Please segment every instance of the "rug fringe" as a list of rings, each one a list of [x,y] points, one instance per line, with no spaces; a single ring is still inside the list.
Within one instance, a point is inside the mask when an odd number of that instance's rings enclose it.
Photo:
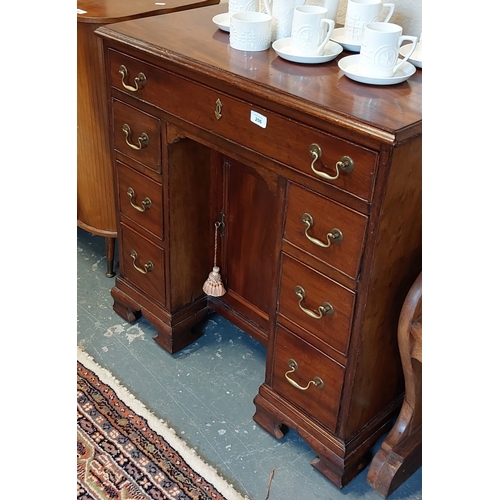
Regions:
[[[168,426],[166,422],[155,415],[139,400],[127,389],[123,386],[119,380],[108,370],[99,365],[94,359],[79,346],[77,346],[77,358],[79,362],[87,368],[93,371],[102,381],[113,388],[119,398],[123,400],[131,409],[144,418],[152,429],[163,437],[184,459],[194,470],[217,488],[219,492],[230,500],[251,500],[247,495],[243,496],[234,489],[233,485],[227,482],[214,467],[208,464],[176,434],[175,430]]]

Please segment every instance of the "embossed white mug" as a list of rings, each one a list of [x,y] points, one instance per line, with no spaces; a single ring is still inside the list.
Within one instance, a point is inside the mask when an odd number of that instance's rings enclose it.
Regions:
[[[269,49],[271,45],[272,21],[272,17],[266,13],[258,12],[239,12],[231,15],[230,20],[230,30],[229,41],[232,48],[243,51],[261,51]]]
[[[303,5],[295,8],[292,24],[292,32],[291,34],[293,51],[298,55],[310,56],[323,55],[326,45],[330,39],[335,25],[334,21],[325,17],[327,13],[327,9],[320,6]]]
[[[369,23],[376,22],[388,22],[393,14],[395,6],[393,3],[384,3],[380,0],[348,0],[345,23],[344,33],[345,41],[351,44],[360,44],[362,39],[364,26]],[[385,17],[382,19],[382,11],[385,7],[389,9]]]
[[[259,0],[228,0],[228,8],[229,16],[237,12],[258,12],[260,8],[260,4]]]
[[[413,53],[417,45],[418,37],[412,36],[402,35],[403,30],[401,26],[392,23],[378,22],[367,24],[364,28],[360,52],[360,68],[364,75],[375,77],[392,77],[396,72],[408,59]],[[399,60],[399,50],[402,42],[406,40],[412,42],[412,47],[407,55],[401,60]]]

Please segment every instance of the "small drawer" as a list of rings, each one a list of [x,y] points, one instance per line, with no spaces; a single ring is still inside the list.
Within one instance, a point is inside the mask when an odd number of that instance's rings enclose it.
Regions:
[[[361,214],[345,206],[294,184],[290,184],[285,229],[285,239],[289,242],[327,264],[355,279],[358,275],[368,218]]]
[[[274,347],[272,385],[274,389],[293,404],[330,429],[334,429],[337,421],[344,375],[343,367],[310,344],[278,325]]]
[[[118,195],[120,213],[129,218],[154,235],[163,240],[163,192],[162,185],[157,183],[145,176],[117,161]]]
[[[121,240],[122,247],[121,275],[139,288],[148,295],[162,304],[165,304],[165,267],[164,250],[137,233],[126,225],[121,224],[122,239]]]
[[[115,88],[137,99],[157,106],[163,109],[166,109],[161,104],[168,100],[165,87],[168,83],[168,72],[138,59],[126,55],[109,48],[109,57],[111,85]]]
[[[160,173],[161,169],[160,165],[161,153],[160,119],[114,99],[112,101],[114,132],[114,148],[127,156],[137,161],[156,172]]]
[[[287,255],[283,253],[279,305],[279,315],[285,317],[343,355],[347,355],[350,336],[350,330],[355,302],[355,294],[332,280]]]

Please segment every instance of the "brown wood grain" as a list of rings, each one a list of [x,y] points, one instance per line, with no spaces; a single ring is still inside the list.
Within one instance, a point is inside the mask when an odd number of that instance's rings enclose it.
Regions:
[[[221,5],[107,25],[96,30],[104,42],[110,99],[137,117],[137,125],[146,127],[151,117],[158,125],[160,168],[156,172],[128,154],[113,134],[116,159],[163,187],[163,236],[157,244],[165,253],[165,304],[158,303],[153,292],[128,276],[118,278],[112,293],[118,313],[128,320],[141,311],[159,331],[157,342],[171,353],[193,339],[187,332],[212,309],[220,313],[268,347],[265,380],[258,393],[254,420],[278,438],[282,436],[285,425],[295,428],[319,456],[311,464],[337,486],[343,487],[367,465],[372,446],[389,428],[402,403],[404,386],[396,333],[398,314],[408,287],[421,269],[422,78],[420,69],[407,81],[393,86],[370,86],[351,81],[340,71],[336,60],[320,65],[297,65],[280,59],[272,50],[250,54],[230,49],[228,35],[215,27],[212,17],[228,8]],[[225,227],[218,242],[220,269],[228,293],[218,298],[206,297],[200,290],[213,265],[214,225],[223,212]],[[337,224],[345,230],[345,244],[334,248],[332,257],[325,249],[309,249],[301,216],[306,209],[313,211],[312,236],[321,239]],[[328,379],[328,390],[319,394],[309,389],[301,391],[284,378],[290,356],[300,357],[300,370],[293,372],[303,386],[316,372]],[[343,154],[354,160],[354,172],[341,174],[337,179],[324,180],[312,171],[311,142],[317,142],[323,151],[315,166],[329,173]],[[307,295],[300,305],[313,312],[326,300],[336,309],[333,317],[312,318],[300,308],[294,287],[301,284]],[[125,88],[118,68],[126,64],[130,84],[141,71],[147,75],[147,84],[135,93]],[[148,228],[136,221],[132,228],[140,239],[151,242]],[[267,117],[267,125],[261,128],[249,119],[253,110]],[[119,214],[123,223],[131,223],[125,211]],[[218,98],[221,102],[220,115],[215,112]]]
[[[164,238],[163,231],[163,192],[162,185],[152,180],[133,169],[117,161],[117,194],[120,213],[132,222],[139,225],[161,240]],[[148,199],[150,200],[150,204],[148,208],[144,210],[143,202]],[[131,187],[135,193],[132,199],[127,193]],[[136,207],[144,211],[138,210]]]
[[[112,164],[108,131],[107,90],[101,76],[104,70],[102,40],[94,35],[95,26],[78,23],[77,28],[77,155],[77,184],[78,188],[77,203],[77,213],[78,225],[91,232],[106,237],[116,237],[117,232]]]
[[[359,307],[364,311],[355,318],[353,330],[353,349],[358,353],[350,359],[353,381],[344,394],[349,403],[345,408],[342,435],[351,436],[356,430],[376,416],[396,395],[404,393],[404,383],[397,339],[397,329],[399,314],[407,291],[422,269],[421,251],[422,247],[422,212],[421,137],[394,150],[392,154],[391,167],[384,168],[386,182],[379,185],[385,192],[378,197],[379,204],[370,221],[372,236],[368,242],[363,264],[366,270],[358,292]]]
[[[224,236],[221,240],[221,253],[226,286],[229,292],[228,298],[222,297],[224,301],[228,300],[238,309],[237,302],[241,305],[250,319],[259,325],[266,331],[270,329],[269,320],[274,307],[273,292],[279,255],[276,251],[276,243],[282,238],[277,217],[280,199],[276,190],[276,179],[269,184],[253,170],[245,167],[237,161],[226,158],[224,162],[224,204],[222,209],[225,215]]]
[[[108,264],[108,275],[113,277],[114,242],[117,235],[117,220],[115,202],[113,167],[111,157],[106,82],[103,76],[105,72],[102,40],[93,33],[100,26],[113,22],[182,10],[218,3],[218,0],[165,0],[165,6],[157,6],[154,2],[142,0],[78,0],[76,8],[86,12],[77,15],[77,210],[77,225],[90,232],[106,238],[106,252]]]
[[[169,146],[167,159],[168,177],[164,177],[164,188],[167,192],[165,211],[168,216],[164,227],[167,249],[170,256],[167,277],[170,293],[170,302],[168,309],[174,313],[178,310],[187,306],[204,295],[202,287],[213,265],[213,253],[212,222],[210,218],[210,203],[211,199],[209,190],[210,182],[210,150],[204,146],[187,139],[177,140],[171,138],[176,134],[172,132],[170,141],[175,140]]]
[[[405,395],[402,407],[396,422],[372,460],[367,476],[367,482],[373,488],[385,499],[402,485],[422,464],[422,290],[422,272],[417,278],[408,293],[401,311],[398,327],[398,340],[405,380]]]
[[[121,253],[121,275],[127,279],[161,304],[165,304],[165,261],[164,250],[155,243],[143,237],[138,233],[130,228],[122,224],[121,229],[122,236],[120,241],[122,246]],[[145,265],[149,262],[153,264],[153,269],[145,274],[141,271],[145,271]],[[134,250],[137,256],[135,262],[131,255]]]
[[[133,107],[116,100],[114,100],[112,110],[114,141],[114,147],[123,154],[141,163],[156,172],[160,172],[161,146],[160,134],[161,126],[160,121],[158,118],[142,112]],[[141,143],[139,140],[142,134],[146,134],[148,142]],[[123,125],[128,125],[130,132],[126,135],[123,130]]]
[[[284,239],[304,251],[353,278],[357,278],[361,259],[367,224],[367,217],[339,203],[334,202],[313,192],[291,183],[287,208],[287,214]],[[342,234],[342,240],[329,240],[326,236],[337,228]],[[311,215],[313,223],[309,230],[301,218],[305,214]],[[306,228],[308,235],[323,244],[330,242],[330,246],[326,248],[319,245],[306,237]]]
[[[342,386],[344,370],[341,366],[308,343],[281,327],[278,327],[276,352],[273,362],[273,378],[272,387],[279,393],[299,407],[313,418],[330,428],[335,428]],[[308,383],[318,376],[323,382],[323,387]],[[297,363],[297,369],[291,373],[287,373],[292,371],[288,363],[291,358]],[[308,387],[306,390],[298,389],[287,380],[285,373],[294,382],[303,388]]]
[[[178,64],[178,71],[185,72],[199,80],[201,71],[203,79],[216,79],[220,90],[230,89],[231,94],[237,96],[252,87],[253,104],[274,110],[280,103],[279,111],[286,107],[287,115],[313,125],[320,123],[322,128],[336,132],[345,137],[350,137],[354,133],[358,143],[360,134],[367,137],[367,144],[373,143],[370,138],[390,144],[410,138],[421,131],[421,116],[422,78],[420,69],[406,82],[392,86],[370,86],[349,80],[338,67],[336,60],[320,65],[299,65],[283,60],[272,50],[257,52],[250,54],[229,48],[229,34],[218,29],[212,21],[213,16],[227,10],[227,5],[220,4],[187,12],[181,12],[102,27],[97,31],[100,36],[108,36],[147,51],[166,63]],[[351,54],[347,52],[338,58]]]
[[[164,0],[164,5],[158,5],[154,2],[149,0],[77,0],[77,9],[85,10],[85,13],[77,14],[78,22],[91,24],[102,23],[110,23],[148,16],[161,14],[219,3],[219,0],[200,0],[196,1],[188,0]]]
[[[279,313],[303,328],[310,335],[315,336],[345,356],[349,352],[350,328],[352,320],[355,301],[355,294],[322,275],[285,254],[283,258],[279,302]],[[325,303],[330,304],[333,309],[333,314],[325,314],[319,319],[312,318],[299,308],[299,299],[295,292],[296,285],[302,287],[306,295],[301,303],[302,307],[319,316],[319,307]]]

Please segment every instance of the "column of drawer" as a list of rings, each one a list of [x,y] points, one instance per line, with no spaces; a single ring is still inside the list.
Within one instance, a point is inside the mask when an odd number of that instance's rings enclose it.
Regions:
[[[277,392],[328,428],[334,428],[340,403],[341,389],[344,380],[345,362],[348,357],[356,295],[355,291],[344,286],[319,271],[315,266],[327,266],[354,279],[358,276],[366,233],[368,218],[350,208],[295,184],[291,182],[288,193],[284,240],[298,249],[298,255],[308,255],[310,266],[286,253],[282,254],[280,293],[278,304],[278,323],[274,347],[272,386]]]
[[[114,144],[115,149],[126,162],[116,160],[117,195],[119,210],[121,238],[121,275],[141,290],[160,303],[164,305],[166,296],[165,281],[165,264],[163,214],[164,199],[162,183],[157,181],[162,178],[156,174],[161,174],[161,123],[159,119],[123,102],[114,99],[112,103]]]

